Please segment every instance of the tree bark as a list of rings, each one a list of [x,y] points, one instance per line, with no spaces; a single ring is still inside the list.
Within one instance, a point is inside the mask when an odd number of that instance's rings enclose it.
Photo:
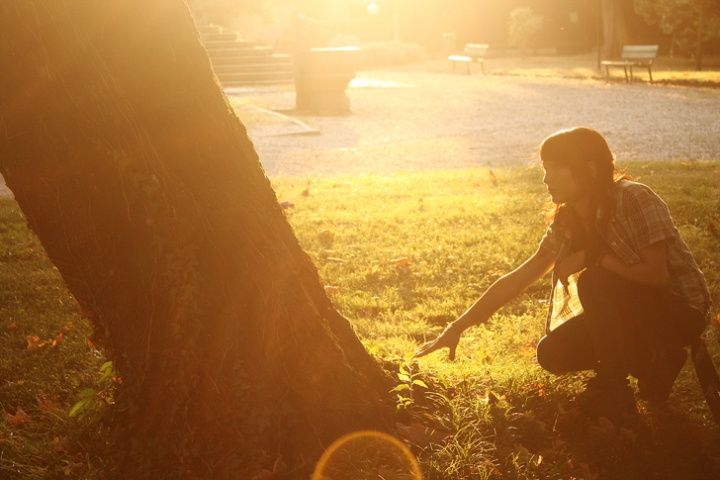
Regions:
[[[623,46],[628,42],[628,38],[624,12],[623,7],[624,0],[601,0],[603,39],[602,55],[604,59],[609,59],[618,58],[622,51]]]
[[[704,1],[698,1],[697,4],[698,8],[697,31],[696,43],[695,64],[696,71],[701,71],[702,69],[703,36],[704,32],[704,6]]]
[[[358,429],[387,429],[390,422],[388,378],[360,343],[349,323],[332,308],[310,258],[302,251],[266,177],[244,127],[233,112],[214,74],[188,9],[182,0],[125,0],[121,2],[64,0],[5,0],[0,5],[0,171],[28,220],[93,326],[95,341],[101,343],[122,379],[112,414],[121,452],[143,462],[128,462],[133,468],[220,478],[248,478],[280,452],[290,469],[308,460],[308,466],[295,471],[305,479],[314,459],[338,435]]]

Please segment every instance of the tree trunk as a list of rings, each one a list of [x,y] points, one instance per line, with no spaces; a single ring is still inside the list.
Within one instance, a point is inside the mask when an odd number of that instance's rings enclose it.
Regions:
[[[695,65],[696,71],[702,71],[702,59],[704,24],[704,2],[699,0],[698,5],[698,12],[697,31],[696,46],[695,61]]]
[[[603,39],[602,57],[606,59],[619,58],[623,47],[628,41],[627,31],[623,6],[624,0],[601,0]]]
[[[387,429],[390,422],[388,379],[359,341],[349,323],[332,308],[309,257],[302,251],[263,171],[246,130],[234,114],[217,81],[188,10],[183,0],[125,0],[121,2],[64,0],[4,0],[0,8],[0,170],[38,237],[95,329],[95,340],[103,345],[121,378],[112,415],[123,453],[145,461],[132,468],[197,475],[218,478],[247,478],[281,452],[290,469],[307,459],[307,466],[296,471],[298,477],[307,478],[307,469],[329,443],[343,433],[359,429]]]

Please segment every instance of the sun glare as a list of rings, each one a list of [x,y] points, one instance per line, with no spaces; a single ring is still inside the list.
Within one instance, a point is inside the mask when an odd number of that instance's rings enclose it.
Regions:
[[[422,480],[422,475],[418,464],[414,456],[402,442],[393,436],[375,431],[359,431],[345,435],[334,442],[322,455],[312,476],[312,480],[322,480],[329,478],[336,480],[355,480],[368,478],[391,478],[401,480]]]

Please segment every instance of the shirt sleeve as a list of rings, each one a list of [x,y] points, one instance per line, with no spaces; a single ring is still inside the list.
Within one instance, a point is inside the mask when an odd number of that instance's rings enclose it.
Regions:
[[[647,186],[636,184],[636,187],[631,189],[626,199],[626,211],[627,219],[630,229],[629,234],[634,247],[638,251],[660,241],[673,237],[675,233],[675,226],[667,206],[661,198]]]
[[[546,252],[552,253],[554,257],[558,257],[562,248],[564,236],[561,229],[555,220],[549,227],[540,242],[539,249],[543,250]]]

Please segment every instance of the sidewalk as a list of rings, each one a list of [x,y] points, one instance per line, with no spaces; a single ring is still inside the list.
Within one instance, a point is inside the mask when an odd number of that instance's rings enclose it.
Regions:
[[[291,115],[319,132],[316,136],[257,135],[253,118],[244,118],[241,109],[239,115],[246,125],[268,175],[278,174],[308,176],[463,168],[488,165],[522,165],[534,160],[536,146],[548,135],[560,129],[581,125],[593,127],[605,135],[619,160],[720,160],[720,90],[615,83],[607,84],[598,80],[489,75],[390,71],[386,72],[359,72],[348,91],[352,114],[334,117]],[[228,92],[232,102],[288,113],[295,107],[293,86],[278,86],[254,91]]]
[[[268,175],[310,176],[400,172],[527,164],[534,160],[536,146],[548,135],[560,129],[582,125],[596,128],[607,138],[618,160],[720,160],[720,89],[686,88],[605,82],[586,78],[568,78],[509,75],[453,74],[449,71],[385,71],[359,72],[348,90],[352,113],[344,116],[315,116],[294,114],[295,96],[293,84],[227,90],[227,94],[248,131]],[[9,193],[0,176],[0,195]]]

